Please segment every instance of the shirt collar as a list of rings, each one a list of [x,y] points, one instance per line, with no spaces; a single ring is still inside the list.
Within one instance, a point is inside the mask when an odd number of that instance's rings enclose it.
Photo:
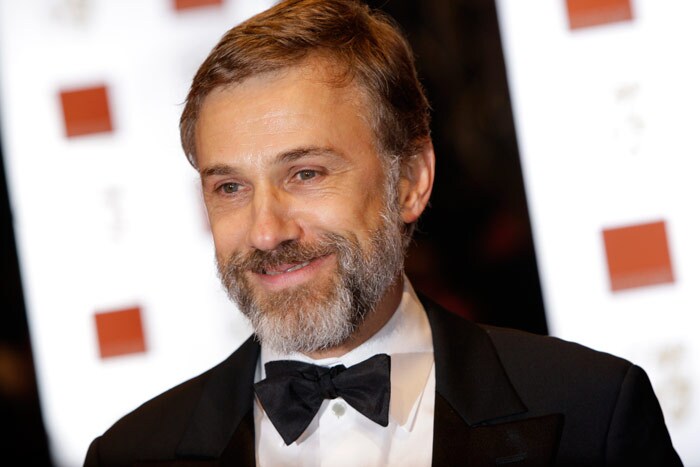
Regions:
[[[414,422],[419,402],[434,363],[432,337],[430,326],[424,309],[407,277],[404,274],[402,298],[396,311],[385,325],[364,343],[342,356],[315,360],[301,353],[280,354],[262,344],[259,371],[260,379],[265,378],[264,369],[265,363],[275,360],[297,360],[328,367],[340,364],[350,366],[365,360],[377,354],[386,353],[391,357],[391,391],[389,417],[401,427],[410,431]]]

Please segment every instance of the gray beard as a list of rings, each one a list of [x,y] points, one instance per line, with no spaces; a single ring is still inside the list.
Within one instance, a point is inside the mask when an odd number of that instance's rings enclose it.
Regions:
[[[285,242],[273,251],[256,250],[246,256],[236,252],[225,260],[217,259],[219,276],[229,296],[250,321],[257,337],[262,344],[280,353],[302,352],[308,353],[335,347],[347,341],[402,274],[406,241],[397,206],[391,206],[382,216],[380,227],[371,233],[369,245],[364,250],[354,234],[341,235],[334,233],[326,233],[314,245],[304,245],[297,242]],[[262,294],[254,289],[246,275],[250,271],[259,272],[275,264],[298,263],[330,254],[336,254],[336,272],[328,277],[321,277],[317,280],[279,292]]]

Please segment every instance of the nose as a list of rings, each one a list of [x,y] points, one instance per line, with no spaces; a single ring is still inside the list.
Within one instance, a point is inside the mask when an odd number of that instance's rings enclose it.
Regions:
[[[284,194],[272,189],[267,190],[257,190],[251,204],[251,221],[248,236],[248,242],[251,247],[261,250],[272,250],[285,241],[299,239],[301,228],[292,213],[291,204]]]

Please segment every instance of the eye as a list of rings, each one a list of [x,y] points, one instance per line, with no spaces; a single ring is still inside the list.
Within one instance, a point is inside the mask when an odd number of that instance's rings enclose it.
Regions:
[[[218,189],[224,193],[228,194],[232,194],[238,192],[240,188],[240,184],[232,182],[228,182],[230,183],[226,183],[219,186]]]
[[[318,172],[314,170],[308,169],[298,171],[296,175],[300,180],[305,181],[310,180],[314,178],[318,175]]]

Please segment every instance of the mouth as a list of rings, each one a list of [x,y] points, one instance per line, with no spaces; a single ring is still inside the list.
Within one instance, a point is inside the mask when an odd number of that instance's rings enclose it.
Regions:
[[[299,286],[317,278],[320,272],[324,270],[331,264],[328,260],[334,255],[330,254],[316,257],[299,262],[290,262],[274,265],[265,265],[259,269],[253,269],[251,271],[259,284],[270,290],[279,290],[290,287]]]
[[[280,265],[273,268],[266,268],[262,269],[261,274],[265,275],[274,276],[287,273],[293,272],[301,269],[309,265],[313,260],[309,260],[304,262],[293,265],[287,264]]]

